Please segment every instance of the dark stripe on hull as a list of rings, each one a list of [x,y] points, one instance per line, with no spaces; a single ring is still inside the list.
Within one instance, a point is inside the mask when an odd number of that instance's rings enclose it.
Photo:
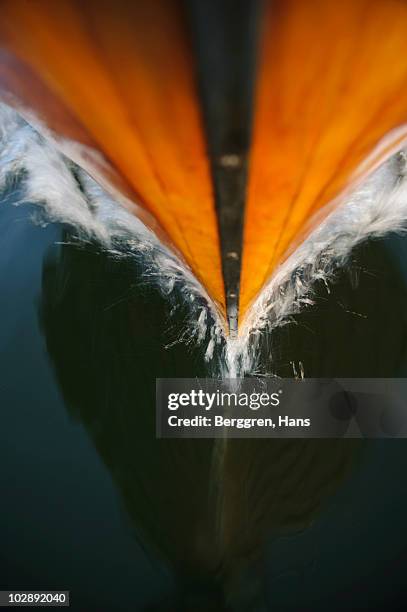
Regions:
[[[222,267],[225,289],[227,315],[230,333],[237,334],[244,213],[246,194],[248,156],[251,134],[253,88],[255,77],[255,67],[258,18],[261,4],[260,0],[207,0],[186,0],[186,6],[190,17],[197,64],[199,85],[204,117],[212,175],[221,246]]]

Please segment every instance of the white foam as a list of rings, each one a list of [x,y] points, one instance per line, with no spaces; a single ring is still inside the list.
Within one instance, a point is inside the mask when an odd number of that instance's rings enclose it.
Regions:
[[[70,158],[80,161],[82,154],[88,159],[93,156],[93,152],[68,141],[56,142],[42,125],[40,133],[30,125],[17,113],[6,105],[0,103],[0,189],[4,189],[9,181],[24,171],[23,188],[14,204],[18,205],[27,201],[41,205],[48,220],[66,223],[75,228],[76,236],[81,241],[96,240],[115,257],[133,257],[142,262],[144,281],[155,285],[167,299],[171,300],[172,311],[178,310],[181,300],[188,305],[190,317],[180,332],[179,341],[189,343],[195,342],[203,345],[207,361],[214,362],[222,352],[221,346],[225,337],[224,330],[225,322],[221,314],[204,289],[182,258],[160,241],[156,234],[143,223],[136,215],[129,212],[125,198],[113,190],[114,198],[85,171],[73,164]]]
[[[317,280],[324,282],[328,289],[338,269],[345,265],[352,250],[360,243],[371,237],[382,237],[390,232],[405,232],[407,217],[407,157],[405,151],[400,151],[385,162],[361,183],[338,204],[324,220],[312,224],[315,228],[311,233],[276,270],[249,309],[240,329],[240,336],[230,355],[230,361],[239,363],[240,372],[254,372],[258,366],[258,348],[261,335],[289,322],[292,316],[304,308],[313,306],[313,288]]]
[[[67,223],[74,227],[80,240],[96,240],[116,257],[136,257],[142,260],[145,281],[155,284],[176,311],[182,299],[188,306],[191,316],[179,336],[179,342],[195,342],[203,345],[206,361],[211,364],[210,374],[232,378],[260,371],[259,348],[261,336],[286,323],[303,308],[311,306],[314,282],[322,279],[328,286],[338,268],[344,264],[352,249],[370,236],[382,236],[391,231],[404,231],[407,218],[407,186],[406,155],[402,152],[392,157],[338,204],[322,222],[315,221],[315,229],[274,273],[248,311],[237,338],[229,339],[225,333],[225,321],[215,305],[183,259],[160,241],[156,234],[135,215],[128,211],[126,199],[113,189],[108,191],[98,183],[103,180],[101,174],[96,180],[72,162],[95,159],[102,165],[103,161],[96,153],[69,141],[55,141],[52,135],[35,120],[36,130],[15,111],[6,105],[0,103],[0,188],[4,188],[9,180],[24,170],[23,190],[17,204],[28,201],[40,204],[45,211],[49,220]]]

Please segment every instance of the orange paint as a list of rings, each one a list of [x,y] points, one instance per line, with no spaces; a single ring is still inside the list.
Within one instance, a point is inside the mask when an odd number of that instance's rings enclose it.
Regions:
[[[240,305],[241,316],[277,266],[299,238],[303,239],[310,219],[315,212],[341,194],[355,178],[356,169],[390,130],[407,122],[407,3],[403,0],[273,0],[268,4],[263,24],[256,95],[254,129],[250,166],[245,226]],[[378,160],[393,150],[389,145]],[[403,138],[397,135],[399,146]]]
[[[1,0],[0,43],[3,50],[0,83],[45,118],[56,131],[97,147],[120,175],[125,192],[128,187],[136,202],[154,215],[174,246],[180,251],[213,298],[224,308],[224,295],[219,242],[209,166],[187,30],[177,0]],[[240,302],[240,319],[271,274],[297,242],[306,236],[312,216],[341,195],[357,178],[356,170],[382,139],[392,129],[407,123],[407,0],[270,0],[263,17],[255,98],[254,120],[245,221]],[[363,172],[369,171],[404,140],[407,130],[388,143]]]
[[[73,120],[56,121],[50,104],[42,104],[26,91],[24,102],[35,106],[40,115],[50,115],[51,123],[65,134],[71,135],[73,122],[79,125],[131,187],[139,204],[151,212],[215,300],[224,308],[224,296],[218,235],[208,160],[195,84],[194,66],[182,13],[176,1],[76,0],[3,0],[1,7],[0,41],[2,46],[22,60],[39,79],[51,97],[56,98]]]

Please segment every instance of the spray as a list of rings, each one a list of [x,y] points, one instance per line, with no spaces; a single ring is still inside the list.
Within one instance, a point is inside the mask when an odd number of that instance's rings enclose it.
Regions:
[[[405,150],[395,154],[337,202],[331,204],[331,212],[320,221],[316,218],[310,221],[313,231],[274,272],[240,323],[239,335],[228,337],[224,317],[182,257],[163,243],[141,217],[129,212],[126,198],[109,186],[109,193],[102,173],[93,172],[94,179],[81,166],[89,167],[89,159],[95,160],[93,167],[103,167],[103,162],[93,150],[68,140],[58,140],[35,118],[31,119],[37,130],[9,106],[0,103],[0,189],[6,186],[11,177],[24,175],[22,194],[16,205],[29,201],[42,207],[47,221],[66,223],[75,228],[79,241],[96,240],[116,258],[135,257],[142,263],[145,282],[154,284],[171,302],[173,313],[177,310],[180,299],[188,304],[190,316],[177,341],[202,344],[210,375],[226,378],[236,378],[263,373],[259,348],[262,336],[289,322],[294,314],[313,305],[313,287],[316,281],[323,281],[328,288],[337,270],[345,264],[353,248],[369,237],[380,237],[391,231],[405,232],[407,217],[407,155]]]

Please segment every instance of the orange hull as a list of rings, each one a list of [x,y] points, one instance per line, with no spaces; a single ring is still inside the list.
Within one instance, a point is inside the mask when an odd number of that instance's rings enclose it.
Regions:
[[[0,84],[7,100],[9,93],[36,112],[54,131],[100,150],[118,175],[122,190],[153,215],[173,246],[180,252],[222,310],[226,308],[219,235],[205,132],[196,84],[195,65],[185,18],[176,1],[76,0],[40,0],[32,4],[23,0],[3,0],[0,28]],[[306,235],[312,216],[347,190],[358,175],[360,164],[370,156],[384,136],[395,128],[401,128],[369,162],[366,173],[398,147],[407,135],[407,66],[407,1],[398,0],[276,0],[267,4],[262,18],[255,94],[253,136],[250,157],[241,269],[240,320],[270,275],[296,243]]]

